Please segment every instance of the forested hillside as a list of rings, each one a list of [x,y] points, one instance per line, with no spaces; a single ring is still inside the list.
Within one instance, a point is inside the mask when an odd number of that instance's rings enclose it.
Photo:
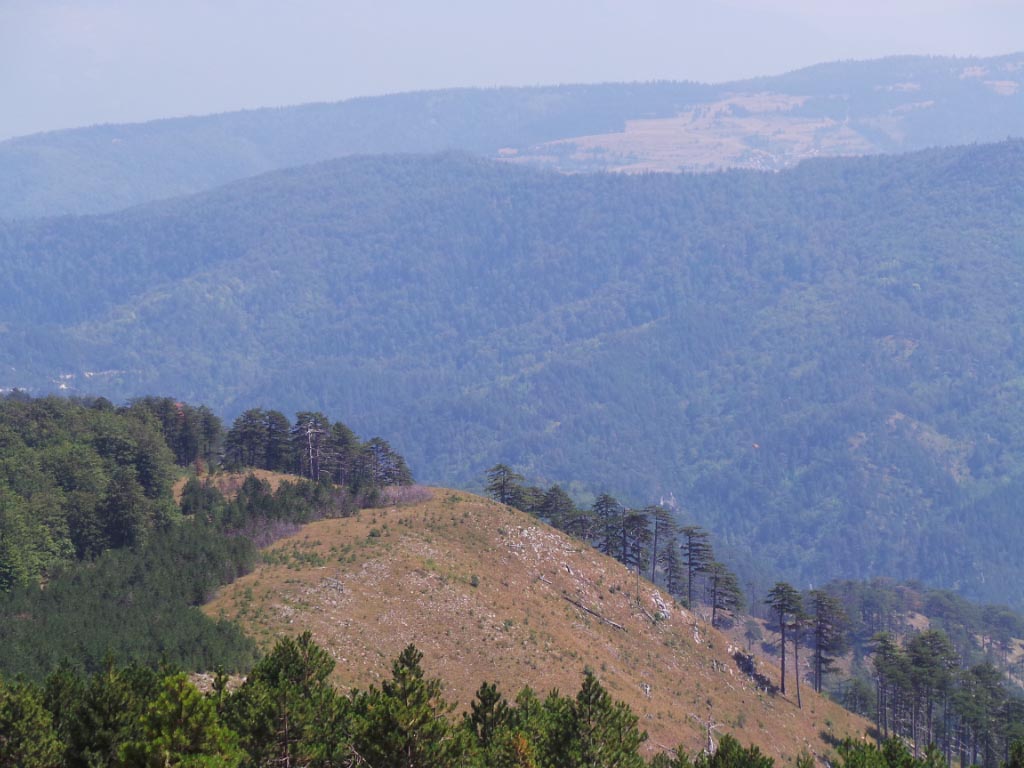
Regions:
[[[126,125],[110,125],[41,134],[0,142],[0,218],[109,211],[156,199],[195,192],[271,170],[356,154],[458,150],[569,170],[689,170],[727,167],[782,168],[808,157],[895,152],[1024,136],[1022,54],[990,58],[894,57],[876,61],[825,64],[774,77],[714,85],[670,82],[437,91]]]
[[[36,562],[36,545],[59,540],[70,520],[100,533],[137,514],[140,499],[123,488],[176,474],[173,505],[162,482],[160,519],[141,519],[130,537],[96,539],[74,559],[42,562],[39,583],[26,574],[0,592],[0,763],[22,766],[75,765],[103,758],[132,766],[206,754],[219,765],[307,757],[319,765],[345,764],[349,749],[385,758],[401,745],[449,743],[460,760],[489,765],[511,753],[545,755],[562,765],[581,749],[616,749],[628,765],[692,765],[683,755],[720,738],[713,765],[771,767],[771,759],[844,759],[852,765],[936,766],[959,755],[961,764],[996,765],[1019,752],[1021,735],[1020,665],[1023,618],[1002,607],[973,605],[952,593],[884,580],[832,583],[804,593],[780,582],[763,597],[767,622],[744,616],[741,588],[700,526],[676,525],[664,504],[631,510],[604,494],[582,509],[558,485],[543,491],[501,464],[487,471],[487,492],[523,511],[460,492],[412,485],[406,462],[381,437],[362,442],[348,427],[314,411],[298,412],[292,424],[279,410],[248,409],[225,431],[209,408],[153,396],[116,407],[106,400],[31,399],[19,393],[0,400],[5,492],[0,499],[0,567]],[[367,725],[422,695],[435,704],[429,733]],[[885,750],[841,740],[864,732],[866,723],[817,695],[822,689],[875,722]],[[440,680],[423,680],[420,658],[442,673],[445,695],[471,704],[464,717],[446,721]],[[212,670],[203,696],[180,670]],[[106,494],[92,489],[105,471],[118,477]],[[577,737],[590,712],[605,729]],[[576,699],[533,691],[574,688],[584,682]],[[395,680],[376,690],[393,653]],[[537,520],[544,517],[579,537],[575,541]],[[781,671],[760,657],[783,652]],[[224,672],[251,672],[241,687]],[[498,693],[525,685],[512,703]],[[328,686],[328,677],[349,691],[343,697]],[[681,744],[672,762],[667,744]],[[756,746],[746,752],[733,737]]]
[[[825,691],[849,709],[874,720],[879,734],[904,738],[917,755],[926,747],[944,755],[948,765],[958,755],[961,765],[992,763],[1024,734],[1022,680],[1024,617],[1001,605],[977,605],[951,592],[880,578],[869,581],[842,581],[804,590],[779,580],[770,588],[750,582],[747,596],[729,566],[717,559],[714,539],[701,527],[674,517],[665,503],[632,510],[604,493],[588,509],[580,506],[557,484],[545,490],[525,483],[525,479],[502,464],[488,470],[486,488],[492,498],[538,516],[624,564],[636,573],[638,588],[641,573],[690,610],[747,648],[734,657],[745,672],[757,675],[758,658],[767,653],[780,667],[777,683],[760,674],[761,686],[775,685],[786,695],[788,677],[799,705],[801,681],[818,692]]]
[[[562,176],[483,162],[462,156],[355,158],[261,177],[206,194],[107,216],[9,224],[0,229],[2,386],[61,386],[119,397],[168,388],[233,415],[257,402],[346,413],[353,430],[386,435],[425,481],[472,485],[498,460],[544,483],[577,481],[574,493],[611,492],[638,506],[673,493],[687,516],[715,532],[727,560],[803,582],[877,575],[920,579],[990,600],[1024,603],[1014,502],[1024,460],[1020,398],[1022,249],[1024,143],[1007,143],[898,156],[809,162],[782,174],[735,172],[704,176]]]
[[[198,610],[216,588],[253,569],[259,548],[312,520],[353,514],[361,507],[379,503],[386,489],[411,484],[411,474],[403,459],[379,436],[363,442],[346,426],[314,411],[299,412],[292,424],[280,411],[248,410],[226,432],[213,412],[168,398],[144,397],[118,408],[103,398],[72,400],[50,397],[33,400],[22,393],[0,398],[0,675],[46,676],[60,665],[97,673],[109,657],[152,665],[166,662],[197,669],[246,670],[254,658],[254,646],[233,625],[204,618]],[[261,478],[220,472],[222,465],[230,470],[245,467],[277,470],[275,488]],[[220,484],[235,489],[226,499],[217,489]]]

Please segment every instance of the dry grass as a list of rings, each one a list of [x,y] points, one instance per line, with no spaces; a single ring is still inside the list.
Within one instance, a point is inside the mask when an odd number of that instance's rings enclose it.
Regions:
[[[268,563],[220,592],[205,609],[208,614],[236,619],[266,649],[281,635],[309,630],[336,658],[335,682],[343,688],[376,684],[389,675],[391,661],[408,642],[424,651],[426,672],[445,681],[447,696],[465,709],[482,681],[495,681],[510,698],[526,684],[543,694],[554,688],[572,695],[578,690],[585,664],[591,667],[614,696],[632,705],[650,736],[650,751],[682,744],[695,751],[703,745],[703,728],[695,719],[709,717],[745,743],[755,743],[783,764],[805,748],[821,756],[831,751],[825,737],[861,736],[868,724],[807,690],[802,712],[791,699],[762,692],[735,667],[735,644],[616,562],[521,513],[464,492],[434,489],[432,499],[409,506],[363,511],[358,517],[319,521],[268,548]],[[777,670],[764,669],[774,679]]]
[[[860,155],[878,152],[879,148],[873,141],[843,122],[828,118],[792,114],[790,110],[806,101],[805,97],[774,93],[735,94],[717,102],[700,105],[669,118],[628,120],[624,131],[558,140],[535,146],[514,155],[504,154],[504,159],[551,164],[564,170],[600,168],[611,171],[632,172],[659,171],[705,171],[730,167],[777,170],[814,156]],[[878,125],[880,129],[896,132],[899,126]]]
[[[203,483],[214,486],[226,498],[230,500],[235,497],[247,477],[251,474],[269,483],[272,491],[276,491],[282,482],[292,482],[302,479],[297,476],[260,469],[248,469],[243,472],[218,472],[214,474],[203,474],[198,477]],[[182,491],[192,475],[187,475],[179,478],[173,485],[173,494],[176,503],[180,504]]]

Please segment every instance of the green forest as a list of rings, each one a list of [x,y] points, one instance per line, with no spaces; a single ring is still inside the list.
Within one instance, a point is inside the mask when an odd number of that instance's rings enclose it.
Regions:
[[[510,701],[492,684],[482,683],[466,714],[453,715],[457,703],[444,700],[442,681],[425,676],[420,651],[409,645],[392,664],[392,676],[377,687],[340,694],[327,681],[335,661],[305,633],[295,639],[282,639],[233,691],[227,676],[217,675],[206,694],[199,691],[186,675],[168,667],[157,671],[137,666],[119,667],[112,664],[86,678],[62,668],[40,684],[0,681],[0,764],[23,768],[173,766],[301,766],[328,768],[353,766],[454,768],[531,766],[537,768],[770,768],[775,764],[755,747],[745,748],[729,735],[721,736],[712,753],[689,754],[684,748],[658,752],[648,761],[639,752],[647,737],[633,711],[609,695],[592,671],[586,671],[579,691],[572,697],[554,691],[541,695],[525,687]],[[918,759],[894,738],[880,747],[865,742],[846,742],[837,746],[843,768],[942,768],[943,756],[931,749]],[[1007,768],[1024,765],[1024,743],[1016,743],[1004,757]],[[814,758],[806,752],[797,759],[797,768],[813,768]]]
[[[346,101],[163,120],[133,125],[103,125],[21,137],[0,142],[0,219],[109,212],[150,201],[194,193],[273,170],[353,155],[458,150],[494,158],[504,149],[528,149],[543,142],[623,130],[628,120],[671,117],[683,111],[740,93],[781,93],[796,97],[792,116],[839,120],[877,152],[903,152],[936,146],[1000,140],[1018,133],[1024,109],[1022,100],[997,94],[977,78],[962,76],[966,68],[988,69],[1012,80],[1020,63],[1019,54],[981,59],[912,56],[817,65],[783,75],[715,85],[686,82],[607,83],[522,88],[454,89],[353,99]],[[566,153],[553,157],[549,149],[545,159],[565,171],[580,171]],[[592,158],[586,170],[603,170],[601,157]],[[761,136],[747,137],[752,152],[759,148]],[[917,87],[909,92],[892,86],[909,81]]]
[[[0,141],[0,768],[774,768],[1024,768],[1024,149],[1024,53],[987,58],[905,56],[838,62],[733,83],[657,82],[452,89],[42,133]],[[504,691],[472,670],[506,680],[579,689]],[[437,660],[462,700],[454,701],[428,667]]]
[[[0,595],[0,765],[275,765],[350,765],[356,754],[369,765],[641,765],[645,737],[635,714],[613,700],[589,671],[576,697],[522,691],[510,702],[486,682],[462,718],[443,699],[440,681],[424,678],[419,652],[410,646],[394,664],[394,678],[377,689],[339,694],[325,681],[334,661],[307,636],[282,640],[264,658],[234,624],[208,619],[198,609],[217,588],[254,569],[265,546],[305,523],[388,502],[387,488],[412,483],[411,470],[381,437],[362,441],[343,423],[307,410],[290,420],[274,409],[248,408],[227,429],[209,408],[160,397],[143,397],[118,407],[103,399],[31,398],[19,393],[0,400],[7,472],[0,518],[4,570],[11,578]],[[833,582],[803,593],[784,582],[746,596],[733,570],[716,556],[713,535],[658,504],[634,510],[601,493],[589,508],[578,504],[558,485],[540,489],[503,464],[489,469],[484,485],[492,497],[542,518],[615,557],[723,630],[743,622],[749,652],[783,655],[783,674],[777,681],[758,672],[754,656],[737,651],[736,664],[773,695],[794,685],[799,706],[801,675],[785,672],[785,656],[811,658],[809,684],[875,722],[878,744],[837,745],[843,764],[879,766],[1018,765],[1024,733],[1024,701],[1015,644],[1024,634],[1024,617],[1002,606],[977,606],[952,592],[886,580]],[[771,766],[771,760],[723,735],[714,756],[664,752],[650,759],[650,766]],[[292,478],[276,487],[249,473],[229,499],[196,472],[277,470]],[[218,669],[211,688],[202,694],[183,672]],[[187,477],[177,500],[170,493],[172,478]],[[229,686],[229,673],[247,673],[243,686]],[[95,477],[69,470],[93,465]],[[765,619],[766,635],[747,611]]]
[[[898,156],[810,162],[782,174],[563,176],[504,166],[460,156],[354,158],[261,177],[211,193],[105,216],[0,224],[0,279],[13,289],[0,296],[1,364],[18,368],[8,384],[128,397],[168,388],[234,418],[253,403],[273,401],[288,409],[342,410],[356,431],[385,435],[425,481],[471,488],[496,461],[580,495],[608,493],[638,507],[674,495],[686,516],[716,535],[721,553],[742,564],[742,579],[781,576],[795,582],[885,576],[923,581],[979,599],[1024,606],[1021,527],[1014,522],[1024,463],[1020,383],[1024,365],[1021,312],[1024,143],[1011,142]]]
[[[217,588],[252,570],[263,547],[312,520],[352,514],[361,507],[378,504],[384,487],[412,483],[403,458],[378,437],[362,442],[350,429],[316,412],[301,412],[291,423],[278,411],[249,410],[226,430],[210,410],[163,398],[140,398],[119,409],[103,399],[75,400],[11,396],[0,400],[0,467],[0,574],[0,674],[42,679],[61,664],[89,674],[99,671],[110,658],[150,665],[171,663],[194,671],[222,666],[229,671],[246,671],[255,660],[255,645],[232,624],[210,621],[198,609]],[[296,476],[273,490],[267,482],[250,474],[230,500],[192,474],[175,503],[170,482],[189,468],[218,469],[223,446],[225,468],[239,468],[238,451],[247,451],[257,460],[244,467],[276,469]],[[269,423],[283,425],[283,436],[265,428]]]

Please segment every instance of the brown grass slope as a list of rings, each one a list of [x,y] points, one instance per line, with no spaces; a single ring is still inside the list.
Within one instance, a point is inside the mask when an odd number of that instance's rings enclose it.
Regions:
[[[245,480],[251,475],[268,483],[271,491],[275,491],[284,482],[302,482],[306,478],[296,475],[252,468],[242,472],[219,472],[212,474],[199,474],[199,480],[206,485],[211,485],[227,499],[232,500],[236,497]],[[191,475],[182,475],[174,484],[172,490],[175,501],[180,504],[183,491],[187,482],[191,479]]]
[[[704,721],[712,717],[717,735],[731,733],[744,743],[755,743],[781,763],[789,762],[804,748],[820,756],[829,753],[828,739],[863,735],[868,724],[806,689],[802,712],[791,698],[766,694],[736,668],[733,643],[698,617],[675,605],[667,594],[626,570],[621,564],[518,511],[464,492],[433,488],[431,500],[407,506],[363,511],[358,517],[320,521],[271,546],[258,570],[222,590],[205,608],[207,614],[235,619],[266,649],[280,636],[309,631],[336,658],[335,682],[342,688],[376,685],[390,674],[391,660],[410,642],[423,651],[426,674],[443,679],[447,698],[466,708],[482,681],[495,681],[510,699],[526,684],[543,694],[553,689],[575,695],[588,664],[615,697],[631,705],[649,734],[649,751],[683,744],[696,751],[705,743]],[[762,670],[776,680],[777,669]]]

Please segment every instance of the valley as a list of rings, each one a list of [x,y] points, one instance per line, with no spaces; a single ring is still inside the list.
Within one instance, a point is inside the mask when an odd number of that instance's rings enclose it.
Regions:
[[[897,56],[828,62],[768,76],[712,83],[678,80],[446,88],[41,132],[0,142],[0,765],[22,768],[354,768],[954,768],[1024,767],[1024,282],[1024,52],[992,55]],[[70,54],[106,30],[90,9],[0,10],[0,24],[65,19]],[[340,50],[349,22],[323,29]],[[373,76],[361,61],[331,76]],[[197,63],[211,84],[228,69]],[[444,62],[432,45],[423,72]]]

